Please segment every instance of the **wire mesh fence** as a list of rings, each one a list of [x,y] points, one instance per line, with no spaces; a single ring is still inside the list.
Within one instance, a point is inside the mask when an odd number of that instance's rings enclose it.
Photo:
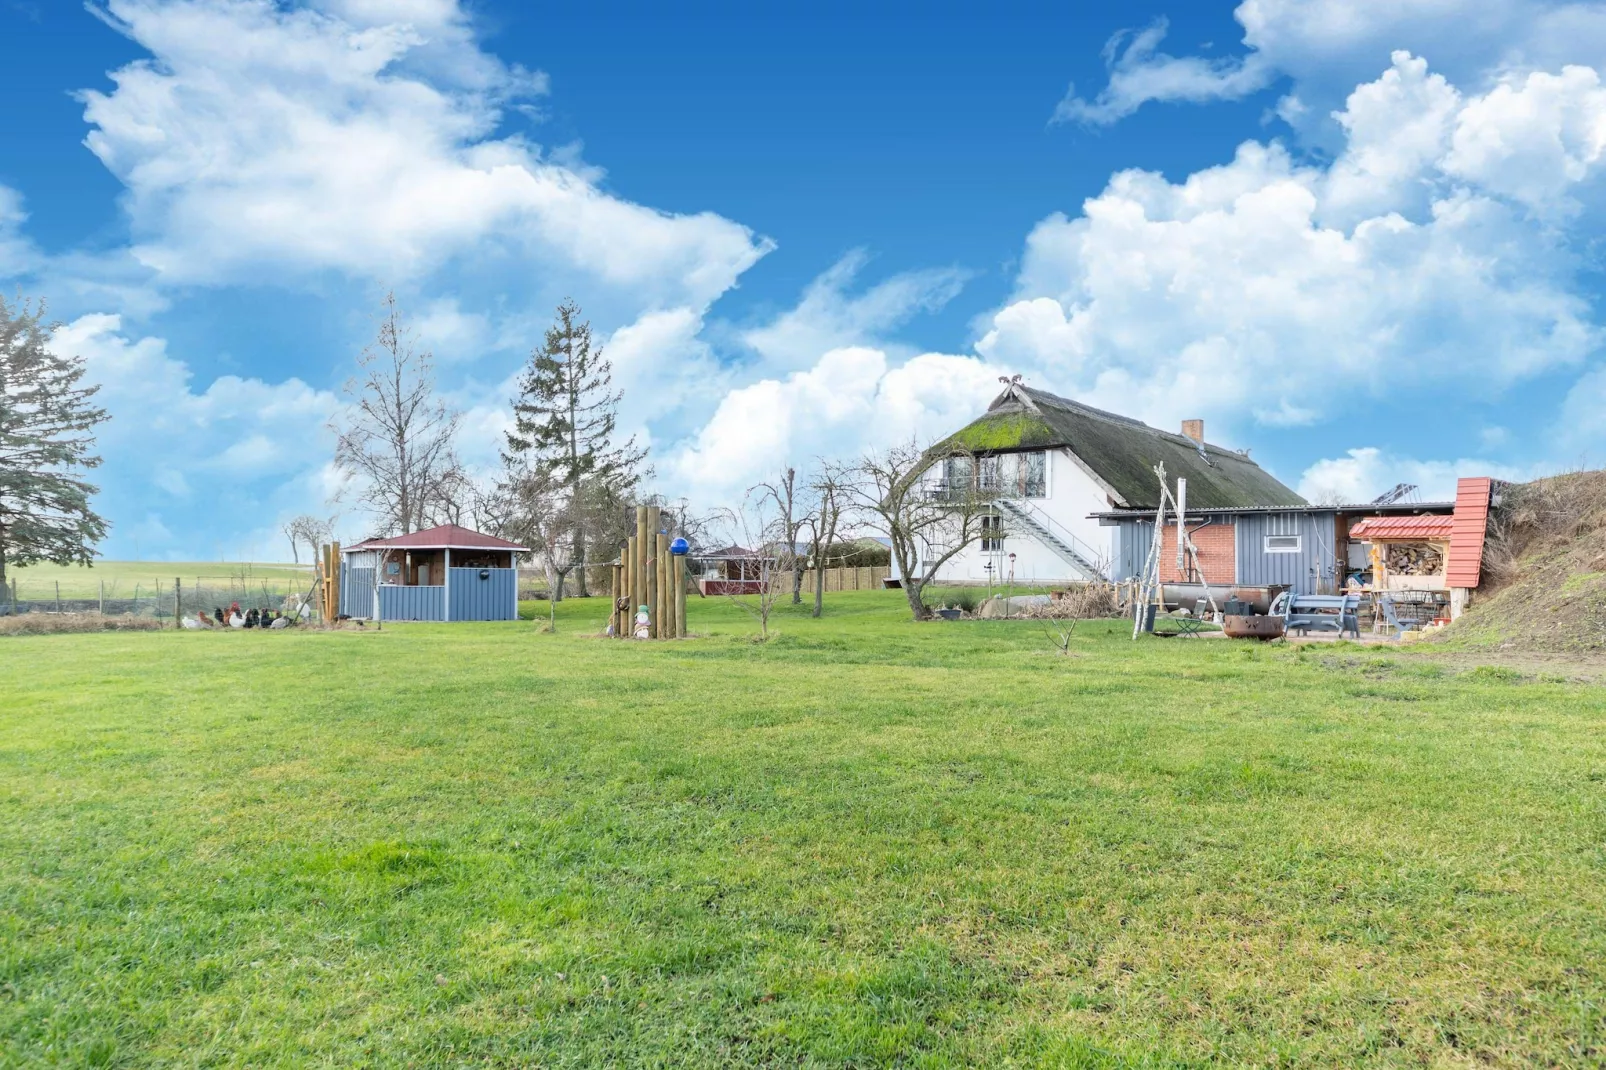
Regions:
[[[268,580],[242,576],[178,578],[168,581],[137,582],[107,581],[87,586],[81,583],[66,588],[57,581],[33,582],[13,577],[0,593],[0,616],[29,613],[99,613],[110,616],[128,615],[170,620],[179,615],[192,616],[198,612],[213,616],[227,613],[236,605],[242,614],[254,608],[304,618],[315,615],[316,599],[311,592],[312,580]]]

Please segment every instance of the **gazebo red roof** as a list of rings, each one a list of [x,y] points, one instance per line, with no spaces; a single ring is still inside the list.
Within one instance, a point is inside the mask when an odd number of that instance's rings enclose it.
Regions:
[[[396,537],[367,539],[344,548],[348,551],[386,548],[391,549],[484,549],[523,552],[528,552],[528,548],[509,541],[465,528],[455,524],[445,524]]]

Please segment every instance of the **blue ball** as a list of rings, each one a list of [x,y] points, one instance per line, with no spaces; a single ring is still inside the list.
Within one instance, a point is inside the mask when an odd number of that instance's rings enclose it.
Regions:
[[[686,539],[681,537],[676,537],[670,544],[669,549],[671,554],[676,555],[686,555],[689,551],[689,545]]]

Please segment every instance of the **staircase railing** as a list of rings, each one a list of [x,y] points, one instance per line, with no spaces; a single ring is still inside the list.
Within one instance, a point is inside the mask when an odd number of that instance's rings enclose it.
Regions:
[[[1108,575],[1108,555],[1092,547],[1039,508],[1024,500],[1018,499],[999,499],[997,503],[1003,510],[1039,528],[1046,534],[1062,543],[1075,559],[1073,563],[1086,572],[1090,570],[1094,573],[1086,577],[1090,580],[1105,579]]]

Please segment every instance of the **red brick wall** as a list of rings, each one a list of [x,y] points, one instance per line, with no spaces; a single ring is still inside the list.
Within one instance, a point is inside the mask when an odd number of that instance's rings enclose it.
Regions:
[[[1198,550],[1199,562],[1206,580],[1212,585],[1236,583],[1235,528],[1230,522],[1216,522],[1200,527],[1189,525],[1189,533]],[[1160,573],[1163,583],[1196,582],[1199,577],[1180,575],[1176,568],[1176,529],[1174,518],[1163,530],[1164,542],[1160,563]]]

